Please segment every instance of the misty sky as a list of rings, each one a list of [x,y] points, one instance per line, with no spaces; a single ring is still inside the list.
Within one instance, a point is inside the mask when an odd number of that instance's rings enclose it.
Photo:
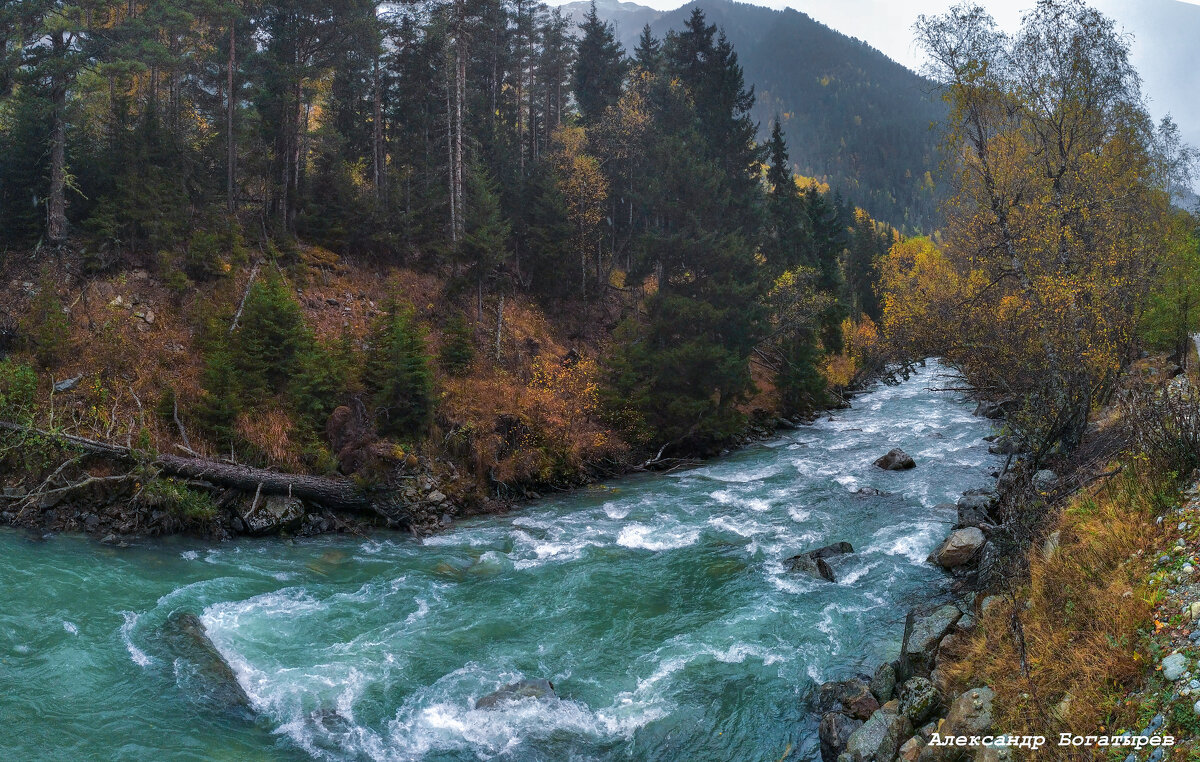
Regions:
[[[1133,62],[1143,77],[1143,88],[1152,115],[1158,118],[1169,112],[1180,125],[1186,140],[1200,147],[1200,68],[1196,64],[1195,46],[1200,45],[1200,0],[1092,0],[1093,5],[1115,19],[1123,30],[1134,37]],[[865,41],[895,60],[915,70],[920,70],[924,56],[913,40],[912,26],[920,14],[938,14],[955,4],[956,0],[740,0],[774,8],[793,7],[837,30]],[[1011,31],[1019,25],[1022,12],[1034,6],[1037,0],[980,0],[1004,29]],[[667,10],[682,6],[687,0],[634,0],[637,4]],[[1178,24],[1181,9],[1186,12],[1190,23]],[[1196,7],[1194,13],[1180,7],[1185,2]]]

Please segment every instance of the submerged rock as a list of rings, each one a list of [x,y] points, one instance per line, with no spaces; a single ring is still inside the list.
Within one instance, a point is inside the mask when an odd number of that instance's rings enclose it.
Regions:
[[[501,702],[517,700],[522,698],[551,699],[556,699],[553,684],[545,679],[538,678],[534,679],[524,679],[507,685],[495,691],[480,698],[475,705],[475,709],[496,709]]]
[[[814,558],[828,558],[833,556],[851,553],[853,552],[853,546],[848,542],[842,541],[825,546],[808,552],[804,554]]]
[[[250,709],[250,700],[238,682],[234,672],[210,639],[202,621],[193,613],[181,611],[171,615],[164,626],[163,637],[171,651],[194,668],[194,674],[200,683],[205,694],[202,698],[225,709],[239,708]]]
[[[874,465],[885,470],[895,471],[915,468],[915,461],[900,448],[895,448],[885,455],[874,461]]]

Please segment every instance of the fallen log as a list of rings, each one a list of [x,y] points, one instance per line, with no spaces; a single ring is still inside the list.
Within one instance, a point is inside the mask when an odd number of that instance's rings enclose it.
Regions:
[[[363,489],[353,480],[284,473],[203,458],[160,454],[151,460],[151,464],[166,475],[204,481],[250,493],[260,490],[265,494],[280,494],[289,495],[321,505],[332,510],[357,513],[377,513]],[[122,446],[63,433],[50,432],[6,421],[0,421],[0,429],[27,435],[35,435],[51,439],[89,454],[124,463],[132,463],[137,460],[134,449]]]

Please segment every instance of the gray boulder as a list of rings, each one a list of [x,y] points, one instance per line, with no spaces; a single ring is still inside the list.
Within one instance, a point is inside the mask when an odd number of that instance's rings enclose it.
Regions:
[[[210,639],[203,623],[194,613],[179,611],[170,615],[163,627],[162,636],[171,653],[179,660],[179,673],[185,684],[196,687],[198,700],[223,710],[249,710],[250,700],[238,681],[234,672]]]
[[[831,582],[836,580],[832,569],[824,558],[814,558],[807,554],[800,554],[787,560],[789,571],[803,573],[816,578]]]
[[[552,683],[545,679],[537,678],[535,679],[525,679],[506,685],[495,691],[480,698],[475,705],[475,709],[493,709],[498,707],[502,702],[513,701],[524,698],[547,699],[557,699]]]
[[[823,715],[819,724],[818,732],[822,762],[834,762],[845,748],[852,734],[865,723],[861,720],[854,719],[840,712],[828,712]]]
[[[915,467],[915,461],[900,448],[895,448],[885,455],[874,461],[874,465],[885,470],[894,471],[911,469]]]
[[[906,625],[901,654],[903,677],[928,675],[933,668],[936,649],[939,643],[961,617],[962,613],[956,606],[947,604],[927,613],[912,612]]]
[[[956,504],[959,528],[972,527],[977,527],[987,524],[994,524],[991,514],[999,503],[998,495],[991,492],[969,492],[959,498]]]
[[[896,684],[896,671],[891,663],[885,663],[878,668],[869,685],[872,694],[881,702],[885,703],[893,698]]]
[[[951,705],[944,724],[944,735],[974,735],[983,734],[993,728],[993,703],[995,694],[990,688],[981,687],[966,691],[958,696]]]
[[[835,543],[807,552],[806,555],[815,558],[829,558],[838,555],[848,554],[853,552],[853,546],[848,542],[843,541]]]
[[[866,720],[880,707],[880,703],[872,693],[867,682],[859,677],[844,681],[826,683],[820,686],[817,699],[818,709],[823,712],[838,711],[858,720]]]
[[[838,762],[892,762],[904,740],[913,734],[912,724],[905,716],[879,710],[872,715],[867,721],[850,736],[845,749],[838,758]]]
[[[926,559],[931,563],[949,569],[961,566],[972,560],[987,541],[979,527],[971,526],[966,528],[954,530],[939,547]]]
[[[1043,469],[1036,472],[1033,477],[1032,482],[1035,489],[1039,492],[1046,492],[1053,488],[1058,478],[1054,471]]]
[[[253,502],[240,515],[247,534],[258,536],[294,531],[302,524],[305,513],[303,502],[297,498],[283,495],[272,495],[258,498],[257,504]]]
[[[930,680],[922,677],[913,677],[904,683],[900,691],[900,712],[916,725],[920,724],[932,715],[941,702],[941,697],[937,689]]]
[[[1008,398],[995,401],[981,400],[973,414],[993,420],[1003,418],[1016,403],[1014,399]]]

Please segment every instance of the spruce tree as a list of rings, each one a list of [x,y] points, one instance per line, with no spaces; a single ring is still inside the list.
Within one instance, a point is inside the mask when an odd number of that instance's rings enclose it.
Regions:
[[[412,306],[394,304],[377,324],[373,332],[367,370],[367,383],[374,396],[380,429],[386,433],[402,436],[413,436],[421,433],[428,424],[433,408],[433,383],[425,340],[416,321]]]
[[[444,332],[444,339],[439,354],[439,364],[449,375],[456,376],[465,375],[469,369],[475,353],[473,333],[464,315],[457,311],[448,319]]]
[[[572,89],[583,123],[587,125],[597,122],[608,107],[616,103],[620,97],[627,68],[622,48],[616,40],[613,26],[599,19],[594,0],[579,27],[582,33],[572,74]]]

